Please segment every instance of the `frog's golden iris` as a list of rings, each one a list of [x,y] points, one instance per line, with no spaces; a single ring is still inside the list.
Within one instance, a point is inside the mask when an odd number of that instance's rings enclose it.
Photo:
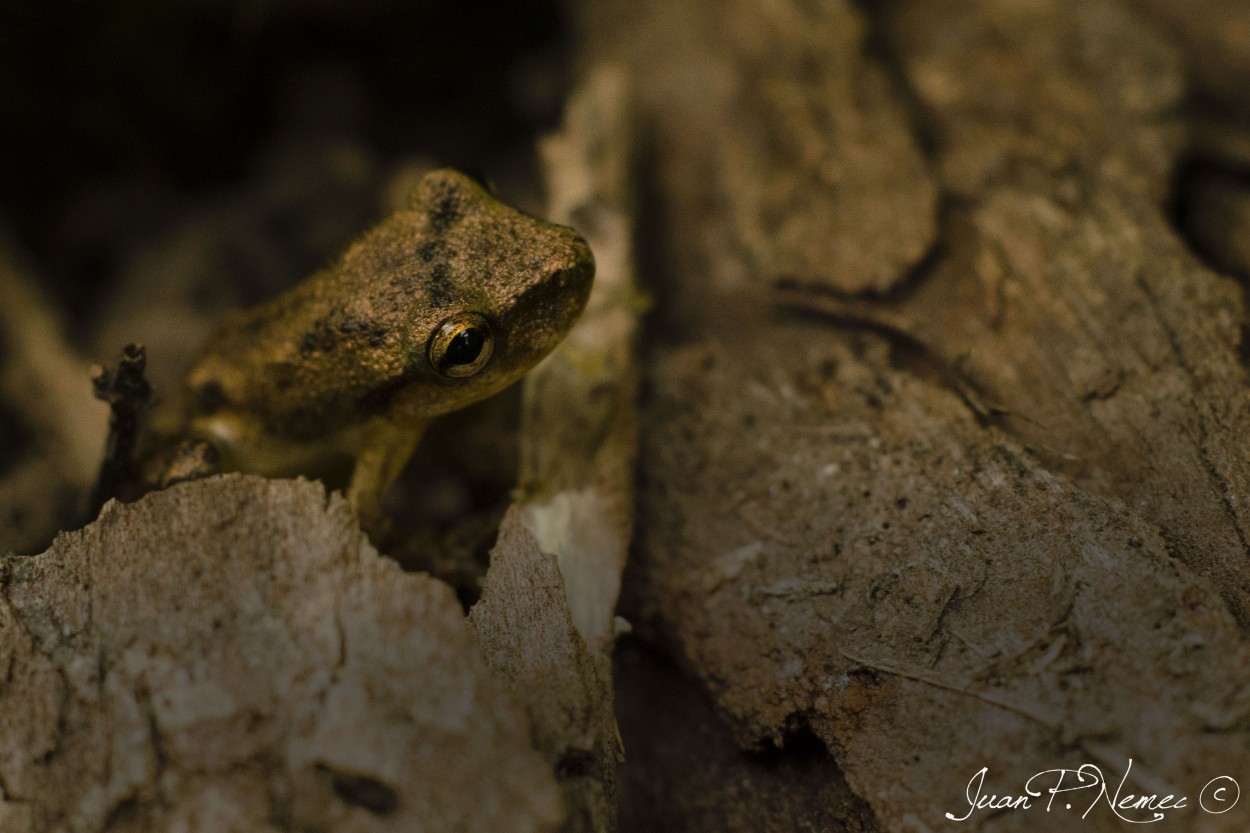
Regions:
[[[489,360],[493,350],[494,340],[490,325],[483,316],[475,313],[463,313],[449,319],[441,324],[430,340],[428,355],[430,364],[439,374],[451,378],[466,378],[479,372]]]

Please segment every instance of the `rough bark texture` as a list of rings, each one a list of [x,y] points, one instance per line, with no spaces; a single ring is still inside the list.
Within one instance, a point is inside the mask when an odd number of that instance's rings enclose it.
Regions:
[[[0,651],[5,671],[0,699],[0,827],[6,831],[83,830],[353,830],[554,829],[562,811],[554,779],[529,745],[527,721],[476,653],[460,607],[448,587],[424,575],[406,575],[366,543],[346,502],[309,482],[275,481],[233,475],[170,488],[126,507],[111,503],[96,524],[60,537],[46,554],[0,561]]]
[[[717,135],[707,136],[723,198],[734,215],[728,228],[741,236],[736,242],[751,273],[782,275],[842,292],[888,292],[935,241],[937,185],[929,175],[917,139],[910,128],[907,104],[896,92],[885,68],[866,53],[865,23],[850,3],[771,4],[731,3],[725,14],[707,14],[695,23],[705,31],[724,25],[723,37],[712,37],[725,47],[701,71],[721,71],[724,113]]]
[[[690,179],[702,179],[701,207],[708,212],[701,223],[706,245],[730,252],[740,268],[709,273],[707,279],[727,291],[758,282],[760,274],[812,282],[838,292],[884,292],[894,287],[933,244],[936,232],[936,184],[926,168],[919,141],[910,126],[909,102],[898,94],[887,70],[870,57],[863,19],[850,2],[761,4],[737,0],[724,5],[587,3],[575,7],[583,22],[581,50],[589,63],[605,53],[621,56],[646,76],[637,93],[655,117],[655,151],[663,164],[683,168]]]
[[[629,597],[646,623],[706,685],[743,745],[782,744],[804,727],[817,732],[885,830],[940,829],[967,807],[963,790],[979,767],[989,767],[986,792],[1020,792],[1032,772],[1093,762],[1115,783],[1133,761],[1127,792],[1189,795],[1190,814],[1169,814],[1174,829],[1234,829],[1246,821],[1245,806],[1223,816],[1199,812],[1197,796],[1208,779],[1237,772],[1250,746],[1239,670],[1248,655],[1243,625],[1250,617],[1246,372],[1238,353],[1243,311],[1240,287],[1203,267],[1168,221],[1172,179],[1184,149],[1185,62],[1173,36],[1131,3],[913,0],[855,8],[843,3],[723,4],[715,16],[689,4],[588,3],[581,20],[590,52],[629,56],[655,137],[651,188],[662,299],[643,432],[639,559]],[[871,28],[870,73],[893,79],[871,100],[836,101],[813,148],[881,107],[914,114],[896,126],[915,138],[879,142],[903,192],[922,193],[930,176],[944,192],[936,247],[927,255],[911,244],[906,217],[869,270],[832,255],[817,276],[782,267],[757,255],[759,221],[737,203],[763,190],[800,219],[831,185],[817,177],[778,183],[733,92],[745,89],[784,108],[785,86],[759,85],[748,61],[720,60],[762,37],[775,55],[807,55],[812,20],[824,16]],[[963,827],[1034,830],[1048,819],[1042,811],[975,814]],[[880,203],[849,191],[839,209],[865,228],[886,220]],[[855,292],[838,275],[893,272],[885,297]],[[820,240],[827,251],[873,252],[879,238]],[[825,55],[807,77],[846,74],[856,61]],[[1083,822],[1099,830],[1124,825],[1103,803]],[[915,170],[911,145],[929,152],[929,169]],[[822,235],[840,239],[852,229],[824,223]]]
[[[971,206],[952,209],[947,257],[888,321],[926,345],[946,365],[957,363],[993,403],[1006,411],[1005,427],[1050,467],[1095,493],[1123,500],[1159,526],[1177,556],[1218,588],[1240,619],[1250,615],[1250,563],[1244,495],[1250,494],[1250,463],[1239,450],[1250,427],[1245,370],[1236,352],[1243,313],[1240,287],[1204,269],[1167,222],[1162,210],[1180,148],[1177,112],[1183,69],[1173,49],[1119,3],[1056,4],[1047,16],[950,10],[918,3],[892,21],[906,70],[944,135],[942,163],[950,191],[971,196]],[[969,62],[969,42],[983,55],[1017,67],[1022,49],[1048,70],[1044,77],[1011,77],[992,60]],[[1021,95],[986,114],[986,98],[1004,87]]]
[[[633,265],[632,168],[634,123],[626,80],[619,70],[603,66],[591,72],[570,103],[563,129],[544,144],[552,218],[581,228],[596,254],[596,281],[582,321],[556,351],[526,378],[521,433],[521,501],[505,516],[481,600],[469,617],[488,661],[501,679],[508,679],[530,718],[535,746],[548,758],[559,778],[570,813],[564,830],[591,832],[617,829],[616,769],[621,753],[613,708],[611,658],[617,627],[614,613],[632,530],[634,465],[637,445],[636,294]]]
[[[726,0],[587,0],[568,3],[581,80],[561,136],[545,145],[550,217],[581,229],[594,247],[600,274],[584,325],[525,385],[519,490],[504,520],[480,601],[466,621],[448,588],[431,578],[403,575],[362,541],[341,503],[309,485],[226,478],[177,488],[107,514],[37,557],[0,559],[0,830],[329,829],[610,830],[623,824],[654,830],[1121,830],[1150,811],[1111,807],[1095,788],[1026,810],[969,812],[966,790],[984,767],[984,794],[1020,795],[1034,772],[1096,764],[1113,792],[1186,798],[1151,830],[1244,831],[1250,798],[1223,813],[1211,779],[1244,776],[1250,749],[1250,461],[1243,282],[1250,274],[1250,26],[1243,0]],[[327,167],[333,191],[291,201],[314,210],[292,219],[282,199],[241,199],[165,235],[166,248],[129,256],[110,297],[149,296],[172,309],[161,352],[176,356],[215,301],[196,298],[239,258],[266,275],[286,270],[264,227],[305,226],[309,251],[357,224],[336,198],[373,213],[385,165],[369,154],[298,143],[309,155],[272,176],[271,192],[294,195],[309,169]],[[3,428],[21,422],[39,439],[0,454],[0,498],[39,515],[0,514],[4,540],[51,523],[57,508],[18,498],[49,483],[80,490],[90,439],[63,384],[80,370],[48,309],[0,256],[1,303]],[[651,303],[641,411],[635,411],[637,314]],[[639,634],[611,668],[618,591]],[[454,483],[439,521],[463,515],[473,478]],[[94,331],[126,333],[135,325],[107,302]],[[483,448],[449,426],[433,431],[462,457]],[[634,559],[623,585],[620,574],[635,529]],[[416,478],[438,493],[429,465]]]
[[[481,601],[474,608],[469,619],[481,651],[499,680],[506,680],[516,699],[523,705],[530,721],[533,744],[559,778],[571,812],[563,830],[588,832],[616,829],[615,769],[617,749],[610,680],[603,657],[590,651],[574,625],[566,594],[566,584],[554,555],[544,553],[521,519],[520,513],[514,510],[504,520]]]

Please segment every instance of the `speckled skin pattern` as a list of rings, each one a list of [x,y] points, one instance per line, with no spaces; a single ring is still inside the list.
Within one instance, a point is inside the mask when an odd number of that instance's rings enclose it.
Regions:
[[[335,264],[277,298],[236,316],[213,338],[187,379],[185,433],[216,444],[225,468],[274,473],[297,473],[326,453],[360,456],[371,451],[406,460],[427,420],[489,396],[520,378],[560,342],[583,310],[593,281],[594,261],[587,244],[573,230],[541,221],[503,205],[469,177],[451,170],[437,170],[421,179],[407,205],[358,239]],[[467,378],[450,379],[434,371],[427,354],[431,335],[449,318],[464,311],[483,315],[493,332],[493,352],[481,371]],[[383,489],[403,463],[391,459],[378,475]],[[353,490],[364,488],[358,464]]]

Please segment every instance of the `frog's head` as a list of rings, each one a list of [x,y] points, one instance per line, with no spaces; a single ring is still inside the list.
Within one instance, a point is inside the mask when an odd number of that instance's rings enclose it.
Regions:
[[[420,301],[411,306],[406,339],[410,382],[401,395],[405,408],[423,417],[448,412],[495,393],[520,378],[555,348],[573,326],[585,307],[593,281],[594,259],[584,239],[572,229],[538,220],[501,203],[476,181],[459,172],[443,169],[427,174],[414,190],[407,222],[419,224],[413,243]]]

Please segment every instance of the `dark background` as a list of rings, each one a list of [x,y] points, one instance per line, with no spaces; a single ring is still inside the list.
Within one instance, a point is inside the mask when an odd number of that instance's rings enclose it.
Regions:
[[[260,152],[280,136],[335,137],[356,143],[383,162],[418,151],[437,162],[476,168],[505,181],[525,178],[533,135],[556,119],[564,91],[563,27],[557,4],[548,0],[511,4],[441,2],[332,4],[254,1],[173,3],[131,1],[116,3],[9,3],[0,15],[0,93],[5,121],[0,146],[0,210],[74,325],[87,324],[121,261],[140,238],[156,236],[178,221],[181,205],[250,176]]]

